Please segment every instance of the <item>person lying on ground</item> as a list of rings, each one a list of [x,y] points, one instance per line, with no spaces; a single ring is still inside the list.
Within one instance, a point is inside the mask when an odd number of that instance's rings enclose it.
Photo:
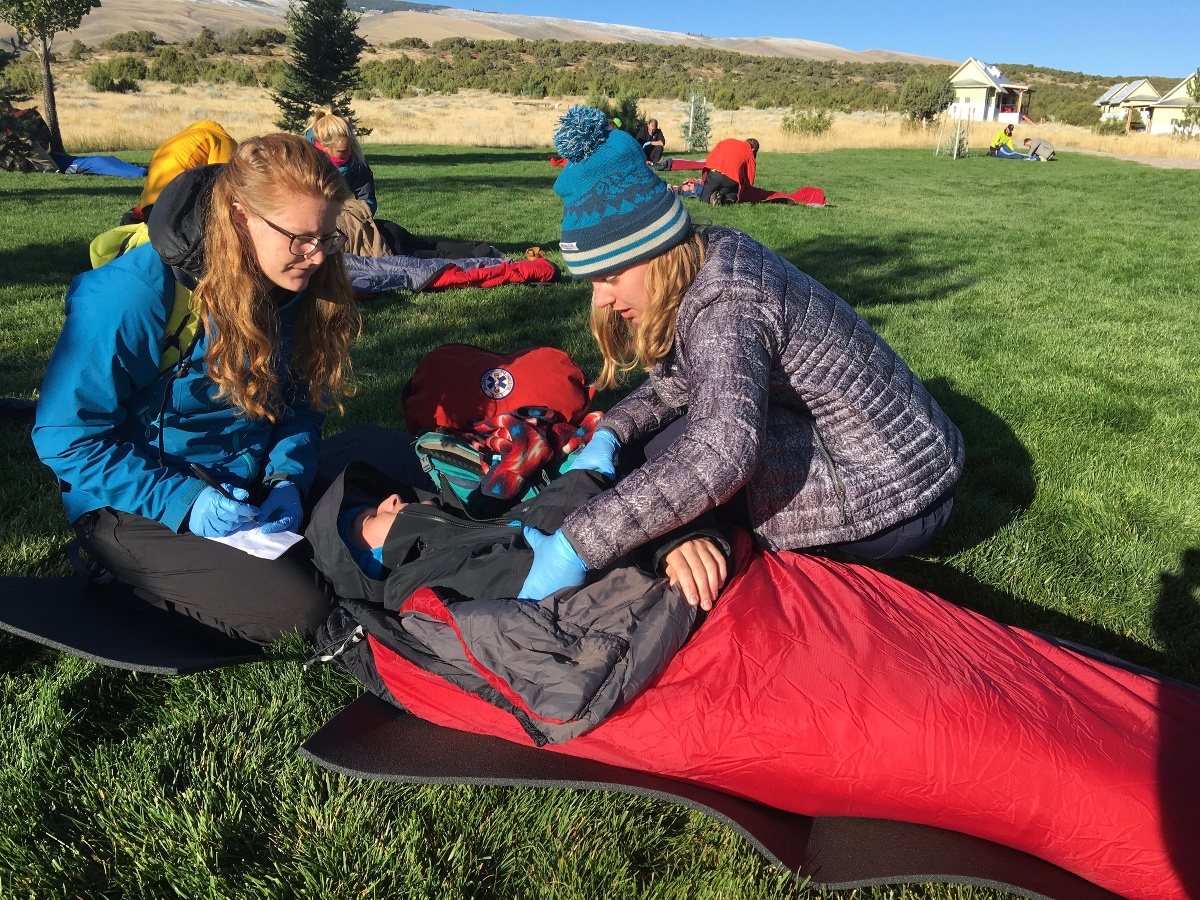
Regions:
[[[760,145],[755,138],[743,140],[730,138],[718,142],[705,160],[701,178],[703,185],[700,201],[714,205],[726,205],[740,201],[743,188],[754,183],[756,172],[756,158]]]
[[[650,119],[639,130],[635,138],[642,147],[648,162],[657,163],[661,159],[665,146],[665,138],[659,127],[657,119]]]
[[[314,111],[305,131],[305,138],[328,157],[342,175],[354,197],[366,203],[373,215],[378,210],[373,173],[367,162],[352,125],[344,117],[334,114],[330,107],[320,107]]]
[[[562,118],[555,145],[570,161],[554,185],[564,202],[561,248],[572,277],[592,282],[592,325],[604,362],[596,387],[607,388],[636,366],[650,371],[648,380],[608,411],[583,454],[603,470],[614,470],[620,448],[675,425],[668,449],[571,514],[538,553],[531,575],[542,589],[582,583],[587,573],[716,507],[725,506],[727,518],[746,526],[768,550],[833,548],[862,557],[885,558],[916,552],[941,530],[949,516],[965,453],[961,434],[906,364],[846,302],[742,232],[714,227],[698,232],[676,195],[648,168],[634,139],[603,129],[603,114],[579,105]]]
[[[544,538],[544,529],[556,530],[566,515],[606,488],[608,479],[582,467],[564,473],[533,498],[523,502],[499,520],[485,523],[471,520],[422,491],[390,483],[387,478],[363,463],[351,464],[317,506],[306,534],[314,550],[314,563],[328,579],[337,597],[368,600],[395,609],[419,587],[445,587],[471,598],[518,597],[535,557],[527,537]],[[729,575],[728,562],[732,528],[711,515],[650,543],[618,563],[637,566],[645,572],[667,578],[691,605],[710,611]],[[381,491],[391,491],[379,500]]]
[[[1025,138],[1023,143],[1029,155],[1030,159],[1040,161],[1049,161],[1055,158],[1055,149],[1051,143],[1040,137],[1033,138]]]
[[[349,344],[359,324],[340,253],[345,238],[333,226],[349,192],[330,160],[297,135],[274,134],[244,141],[227,164],[183,172],[158,198],[149,224],[150,241],[75,279],[67,293],[65,325],[49,360],[32,437],[39,456],[58,478],[66,511],[83,549],[140,599],[233,635],[266,644],[290,630],[308,634],[328,614],[328,600],[300,544],[276,560],[263,560],[213,541],[257,522],[264,532],[301,531],[304,496],[314,481],[323,417],[349,390]]]

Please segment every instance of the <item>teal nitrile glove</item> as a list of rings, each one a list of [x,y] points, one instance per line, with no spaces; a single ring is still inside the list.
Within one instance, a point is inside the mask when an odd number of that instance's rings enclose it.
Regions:
[[[283,480],[276,483],[261,506],[259,516],[262,533],[267,534],[286,531],[298,533],[303,517],[302,499],[299,489],[291,481]]]
[[[616,457],[621,447],[620,441],[614,433],[606,429],[598,429],[587,444],[572,461],[566,471],[585,470],[592,470],[616,480]]]
[[[206,486],[194,502],[188,518],[188,528],[193,534],[203,537],[220,537],[228,535],[237,530],[246,523],[254,520],[259,515],[259,508],[244,502],[250,496],[247,490],[226,484],[221,486],[235,499],[231,499],[214,487]]]
[[[518,594],[518,599],[537,601],[563,588],[582,585],[589,569],[576,552],[560,529],[552,535],[548,535],[535,528],[528,526],[523,529],[524,537],[535,553],[533,565]]]

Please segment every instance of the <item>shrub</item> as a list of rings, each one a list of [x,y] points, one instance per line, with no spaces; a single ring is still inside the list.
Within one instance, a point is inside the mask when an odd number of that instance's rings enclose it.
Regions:
[[[1098,135],[1106,136],[1121,135],[1126,134],[1126,124],[1124,120],[1120,118],[1110,118],[1099,121],[1093,128],[1094,132]]]
[[[391,42],[388,46],[393,49],[402,49],[406,48],[419,49],[430,49],[429,44],[421,38],[417,37],[406,37]]]
[[[790,112],[782,118],[781,130],[786,134],[816,137],[827,133],[832,126],[832,113],[827,110],[803,110],[794,107]]]
[[[72,60],[81,60],[86,53],[90,52],[90,48],[80,40],[75,39],[67,53],[68,58]]]
[[[11,65],[3,70],[3,74],[0,78],[16,92],[23,95],[34,96],[42,92],[42,83],[40,71],[36,66],[34,58],[30,54],[27,58],[30,62]]]
[[[145,64],[131,57],[123,57],[109,62],[98,62],[91,65],[84,74],[85,81],[97,92],[129,93],[141,90],[135,79],[124,74],[118,74],[116,64],[125,61],[130,61],[140,64],[143,77],[145,73]],[[123,73],[131,70],[130,66],[124,66],[120,68]]]
[[[282,44],[286,42],[286,33],[276,28],[269,27],[257,29],[250,34],[250,40],[255,46],[263,48]]]
[[[114,79],[131,81],[144,80],[148,77],[147,66],[141,58],[130,56],[120,56],[110,61],[109,66]]]
[[[198,36],[189,42],[185,42],[184,46],[191,50],[196,57],[201,59],[218,53],[221,49],[219,35],[212,29],[205,26],[201,30]]]
[[[714,95],[712,103],[716,109],[730,110],[734,110],[738,109],[740,105],[736,96],[732,88],[722,87],[717,89]]]
[[[200,77],[205,81],[211,83],[218,83],[231,82],[243,86],[253,87],[258,86],[258,80],[253,70],[247,66],[227,59],[215,64],[200,64],[198,68]]]
[[[151,31],[128,31],[114,35],[102,43],[102,48],[110,51],[130,53],[139,52],[145,54],[151,53],[155,47],[164,43]]]
[[[261,70],[259,74],[261,80],[263,84],[271,89],[276,91],[280,89],[285,82],[287,69],[286,64],[281,60],[275,59],[266,64]]]
[[[182,54],[173,47],[165,47],[159,54],[149,69],[149,79],[168,82],[174,84],[186,84],[195,83],[198,79],[199,75],[195,60],[191,55]]]

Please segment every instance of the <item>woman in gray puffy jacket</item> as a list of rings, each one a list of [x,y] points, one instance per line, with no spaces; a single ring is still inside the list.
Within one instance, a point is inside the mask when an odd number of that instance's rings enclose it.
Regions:
[[[597,386],[615,385],[618,375],[640,366],[651,373],[645,383],[611,409],[577,463],[615,475],[617,451],[660,434],[661,451],[571,515],[553,536],[530,535],[537,556],[523,595],[538,597],[584,580],[588,571],[721,505],[767,549],[839,549],[855,555],[882,559],[915,552],[941,530],[949,516],[964,457],[962,436],[910,369],[846,302],[742,232],[714,227],[698,234],[678,199],[646,165],[639,147],[626,135],[597,128],[597,111],[575,106],[564,118],[555,142],[568,164],[554,186],[565,202],[561,248],[571,274],[593,284],[592,325],[605,361]],[[709,584],[696,599],[708,607],[717,592]]]

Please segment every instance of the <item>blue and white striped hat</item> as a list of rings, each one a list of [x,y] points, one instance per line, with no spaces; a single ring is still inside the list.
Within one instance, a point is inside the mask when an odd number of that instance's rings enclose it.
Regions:
[[[556,149],[569,161],[553,187],[564,203],[560,249],[572,277],[579,279],[608,275],[654,257],[683,241],[690,234],[691,220],[680,200],[647,164],[643,150],[630,135],[622,131],[610,131],[603,111],[577,104],[564,115],[555,134]]]

